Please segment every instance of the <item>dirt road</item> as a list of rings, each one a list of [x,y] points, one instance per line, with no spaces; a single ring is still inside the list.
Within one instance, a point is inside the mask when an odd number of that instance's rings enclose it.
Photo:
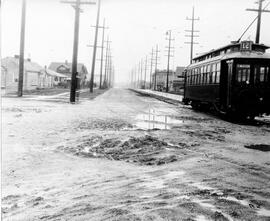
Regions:
[[[35,99],[4,98],[2,114],[3,118],[2,165],[2,216],[4,220],[203,220],[270,220],[270,126],[267,122],[254,125],[241,125],[228,122],[207,114],[196,112],[185,106],[169,104],[122,89],[111,89],[93,100],[83,99],[78,105]]]

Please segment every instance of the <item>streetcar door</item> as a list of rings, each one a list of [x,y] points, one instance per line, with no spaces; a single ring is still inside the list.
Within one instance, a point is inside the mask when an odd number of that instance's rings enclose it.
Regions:
[[[232,82],[233,66],[233,60],[230,60],[226,62],[227,68],[227,73],[226,90],[226,107],[229,108],[231,107],[231,98]]]

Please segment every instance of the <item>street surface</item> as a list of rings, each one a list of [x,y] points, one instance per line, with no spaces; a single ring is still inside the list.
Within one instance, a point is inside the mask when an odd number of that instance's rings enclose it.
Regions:
[[[270,220],[270,123],[266,121],[251,125],[231,123],[214,116],[194,111],[189,107],[169,104],[128,90],[115,88],[108,91],[93,100],[81,99],[79,104],[73,105],[57,100],[55,95],[51,100],[47,96],[45,100],[34,96],[30,98],[2,98],[2,139],[2,216],[4,220],[190,220]]]

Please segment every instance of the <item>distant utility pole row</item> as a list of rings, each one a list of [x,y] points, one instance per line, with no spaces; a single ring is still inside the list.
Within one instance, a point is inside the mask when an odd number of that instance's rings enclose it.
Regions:
[[[130,83],[131,87],[135,88],[139,88],[146,89],[147,87],[147,75],[149,76],[149,85],[148,88],[151,89],[152,87],[156,87],[156,78],[155,74],[157,71],[158,59],[159,59],[158,55],[159,51],[158,45],[156,45],[156,49],[152,48],[150,55],[151,56],[146,55],[144,59],[142,58],[138,64],[131,69],[130,74]],[[153,82],[152,81],[153,74],[155,75]],[[153,65],[154,67],[155,73],[151,73],[153,72]],[[147,71],[149,71],[149,75],[147,73]],[[143,77],[143,73],[144,71],[144,75]]]

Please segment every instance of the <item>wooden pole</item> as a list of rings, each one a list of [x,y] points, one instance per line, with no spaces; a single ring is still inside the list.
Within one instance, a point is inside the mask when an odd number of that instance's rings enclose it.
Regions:
[[[26,9],[26,0],[23,0],[22,5],[22,9],[21,26],[20,43],[20,49],[19,66],[19,70],[18,87],[18,97],[22,97],[23,95],[23,87],[24,69],[24,56],[25,38],[25,27]]]

